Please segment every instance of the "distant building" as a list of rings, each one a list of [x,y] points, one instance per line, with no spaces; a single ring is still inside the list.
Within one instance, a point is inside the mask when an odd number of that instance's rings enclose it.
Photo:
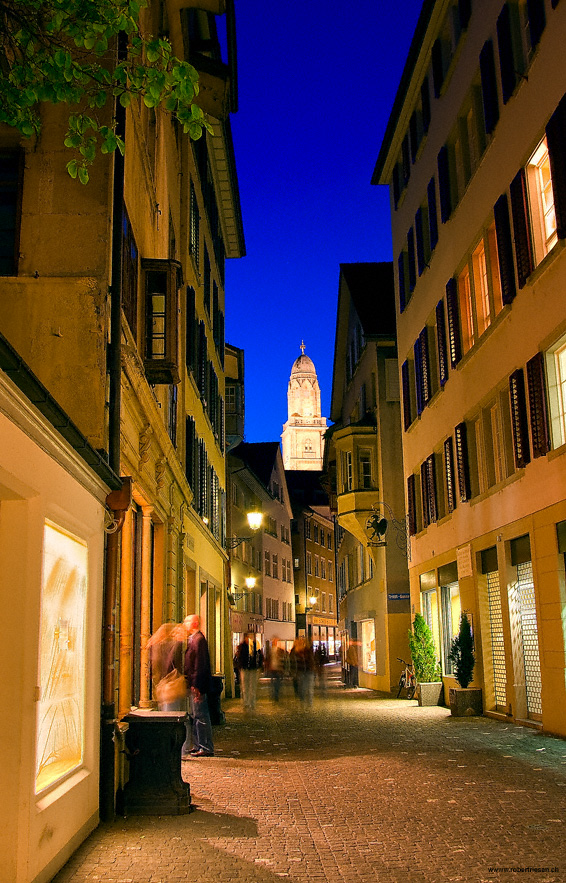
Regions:
[[[338,654],[340,646],[337,631],[336,548],[334,517],[330,509],[327,492],[321,486],[322,472],[290,470],[286,472],[286,476],[293,516],[291,527],[295,595],[296,631],[298,636],[303,635],[311,639],[315,648],[320,644],[324,644],[331,658]]]
[[[411,538],[411,609],[422,612],[432,629],[443,670],[446,697],[456,684],[449,652],[462,612],[467,612],[473,627],[476,662],[472,686],[483,688],[484,713],[506,720],[523,721],[566,737],[566,631],[564,621],[566,530],[566,171],[566,4],[553,2],[424,2],[372,180],[390,187],[400,372],[402,388],[404,480]]]
[[[388,263],[354,263],[340,265],[331,411],[332,426],[328,429],[325,462],[332,506],[337,516],[337,570],[340,629],[345,679],[362,686],[388,692],[397,683],[399,672],[398,657],[408,658],[407,636],[410,620],[407,542],[401,453],[401,427],[392,266]],[[357,647],[358,666],[352,669],[346,660],[347,650],[352,643]],[[374,532],[373,525],[380,523],[383,534]]]
[[[288,421],[283,425],[282,441],[283,461],[285,470],[306,470],[321,471],[324,449],[324,435],[326,428],[326,418],[321,416],[321,403],[320,390],[315,367],[312,361],[305,353],[305,344],[301,343],[301,354],[294,362],[289,380],[287,397],[288,403]]]

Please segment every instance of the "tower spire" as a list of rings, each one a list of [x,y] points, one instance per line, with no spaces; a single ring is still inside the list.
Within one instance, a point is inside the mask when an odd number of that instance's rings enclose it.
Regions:
[[[305,349],[306,348],[304,342],[304,340],[302,340],[300,347],[302,355],[304,355]]]

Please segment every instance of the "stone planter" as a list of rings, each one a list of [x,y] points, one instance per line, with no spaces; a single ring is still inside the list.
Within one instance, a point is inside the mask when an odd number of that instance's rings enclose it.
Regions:
[[[432,706],[444,705],[444,695],[443,684],[442,680],[437,682],[424,682],[418,684],[418,702],[419,706],[427,707]]]
[[[451,713],[454,716],[479,716],[483,715],[482,688],[461,688],[457,687],[449,689],[449,698]]]

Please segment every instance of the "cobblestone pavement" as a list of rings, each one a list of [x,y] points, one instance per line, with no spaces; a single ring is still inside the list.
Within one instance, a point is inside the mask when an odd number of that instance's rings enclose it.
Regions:
[[[316,693],[313,708],[300,707],[287,684],[280,704],[272,704],[262,682],[256,711],[245,715],[238,700],[225,701],[226,724],[214,729],[216,756],[183,762],[183,777],[190,782],[194,811],[184,816],[134,817],[99,826],[55,878],[53,883],[178,883],[274,883],[282,880],[357,883],[436,883],[440,881],[532,881],[551,883],[566,882],[566,741],[542,735],[532,729],[483,718],[452,718],[446,708],[418,708],[416,703],[364,690],[347,689],[332,681],[325,694]]]

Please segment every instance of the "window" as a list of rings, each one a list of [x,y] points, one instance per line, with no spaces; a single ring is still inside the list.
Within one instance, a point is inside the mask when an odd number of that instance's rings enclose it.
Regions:
[[[359,487],[362,489],[372,489],[372,484],[371,452],[367,450],[359,450]]]
[[[321,578],[326,580],[326,560],[322,557],[320,561],[321,571]]]
[[[266,575],[270,576],[271,574],[271,559],[270,552],[265,550],[264,555],[264,570]]]
[[[0,276],[12,276],[17,274],[19,251],[19,235],[21,208],[21,194],[22,184],[21,177],[23,165],[22,155],[19,151],[5,152],[0,153]]]
[[[373,620],[366,620],[361,622],[362,654],[362,670],[371,674],[376,674],[376,649],[375,626],[375,621]]]
[[[461,610],[459,587],[458,583],[455,582],[449,585],[441,586],[441,610],[442,628],[444,667],[445,674],[453,674],[453,663],[448,657],[450,652],[452,641],[458,632]]]
[[[557,242],[557,229],[551,171],[547,140],[545,136],[531,157],[526,167],[528,194],[531,218],[531,224],[535,265],[539,263]]]
[[[331,583],[333,580],[333,565],[331,561],[327,562],[328,575],[328,579]]]
[[[289,584],[290,583],[292,582],[291,571],[291,563],[290,559],[286,561],[286,580]]]
[[[333,596],[330,592],[328,595],[328,612],[331,614],[335,613],[334,612],[334,598]]]
[[[321,610],[322,612],[326,612],[326,600],[327,596],[325,592],[321,592]]]
[[[314,574],[317,578],[319,575],[319,556],[315,554],[314,561]]]
[[[499,110],[496,79],[495,58],[492,40],[487,40],[480,53],[480,71],[485,131],[487,135],[493,132],[498,121],[499,117]]]
[[[524,376],[523,369],[518,369],[509,377],[511,408],[511,415],[516,469],[522,468],[530,462],[530,450],[528,434]]]
[[[307,570],[307,574],[311,575],[312,573],[312,556],[310,552],[306,552]]]
[[[313,526],[313,542],[318,544],[319,540],[319,528],[318,524],[315,523]]]
[[[351,491],[353,478],[352,471],[352,452],[348,451],[346,452],[342,452],[341,458],[342,478],[342,493],[346,493]]]
[[[327,547],[330,551],[332,548],[332,535],[329,533],[327,533]]]
[[[566,337],[562,337],[555,346],[546,353],[546,365],[548,380],[548,393],[552,442],[553,447],[556,448],[566,443]]]
[[[444,443],[444,465],[445,485],[447,509],[449,513],[453,512],[456,507],[456,483],[453,444],[452,437],[448,437]]]
[[[126,319],[136,342],[138,330],[137,322],[138,298],[138,251],[133,232],[127,213],[124,206],[122,218],[122,305]]]
[[[493,221],[485,231],[457,277],[458,302],[461,325],[461,333],[460,340],[463,353],[468,352],[490,325],[503,306],[495,225]]]
[[[276,554],[272,554],[272,574],[271,574],[273,578],[278,579],[278,570],[279,572],[278,563],[278,555]]]
[[[194,259],[195,263],[198,269],[199,263],[200,237],[200,219],[199,212],[194,184],[191,181],[190,190],[190,222],[189,233],[189,252]]]
[[[181,266],[178,262],[170,260],[142,259],[142,268],[144,272],[145,294],[145,340],[144,365],[148,381],[153,384],[175,384],[179,382],[178,361],[178,289],[181,283]]]

